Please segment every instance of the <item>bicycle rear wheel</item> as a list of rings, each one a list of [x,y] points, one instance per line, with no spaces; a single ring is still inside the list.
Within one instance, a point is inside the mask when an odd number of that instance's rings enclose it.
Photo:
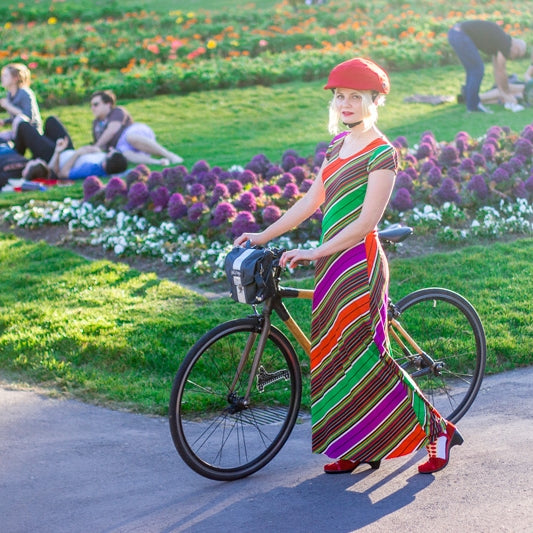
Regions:
[[[297,419],[301,398],[301,378],[299,362],[291,343],[278,329],[272,327],[262,354],[259,369],[253,378],[254,384],[247,404],[244,399],[251,371],[251,365],[261,330],[261,317],[250,317],[224,323],[204,335],[190,350],[176,374],[172,390],[169,409],[169,420],[172,437],[177,450],[185,462],[194,470],[207,478],[224,481],[239,479],[257,471],[274,458],[289,436]],[[241,356],[246,347],[250,348],[253,341],[253,349],[239,372]]]
[[[443,417],[456,423],[469,409],[477,394],[482,382],[486,360],[486,342],[483,326],[475,309],[465,298],[450,290],[438,288],[429,288],[416,291],[403,298],[393,306],[399,315],[395,318],[423,350],[432,360],[433,364],[429,366],[423,357],[411,350],[411,356],[391,337],[392,356],[414,379],[426,397]]]

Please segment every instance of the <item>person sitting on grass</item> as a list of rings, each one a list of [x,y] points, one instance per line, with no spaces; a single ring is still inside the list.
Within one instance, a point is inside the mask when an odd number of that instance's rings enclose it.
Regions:
[[[101,90],[93,93],[90,100],[91,110],[95,118],[92,127],[94,145],[104,150],[114,147],[125,156],[128,161],[137,164],[156,164],[166,166],[173,164],[179,164],[183,162],[183,158],[160,145],[156,140],[155,132],[146,124],[134,122],[131,116],[123,106],[116,106],[116,97],[112,90]],[[152,157],[157,155],[160,159]]]
[[[42,132],[42,122],[39,107],[34,93],[30,87],[31,75],[30,70],[24,64],[18,63],[12,63],[3,67],[1,71],[1,84],[5,88],[7,93],[6,97],[0,99],[0,106],[8,112],[9,116],[5,119],[0,119],[0,126],[8,126],[12,129],[0,132],[0,139],[3,141],[9,141],[13,140],[19,119],[27,120],[40,132]]]
[[[64,125],[55,117],[48,117],[45,123],[43,136],[27,122],[21,122],[18,126],[14,142],[15,148],[19,154],[24,155],[28,148],[32,153],[33,159],[29,161],[22,172],[22,177],[28,180],[41,178],[46,179],[52,178],[65,179],[83,179],[89,176],[101,176],[117,174],[127,170],[127,161],[124,155],[114,150],[105,153],[97,147],[89,145],[74,149],[71,139]]]

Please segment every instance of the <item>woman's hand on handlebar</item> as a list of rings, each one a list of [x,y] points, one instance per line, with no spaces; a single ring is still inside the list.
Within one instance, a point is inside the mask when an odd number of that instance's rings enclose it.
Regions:
[[[310,249],[306,250],[300,249],[295,249],[287,251],[283,254],[280,260],[280,267],[287,267],[292,268],[300,264],[307,264],[311,261],[315,261],[315,250]]]
[[[247,232],[242,234],[234,240],[234,246],[242,246],[246,245],[246,242],[249,241],[251,246],[259,246],[265,244],[269,240],[265,240],[262,233],[251,233]]]

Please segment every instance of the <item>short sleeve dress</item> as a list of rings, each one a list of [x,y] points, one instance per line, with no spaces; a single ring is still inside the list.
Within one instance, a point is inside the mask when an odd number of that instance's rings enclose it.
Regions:
[[[388,266],[375,229],[353,247],[318,260],[315,267],[315,289],[312,308],[311,353],[312,450],[332,458],[366,462],[406,455],[434,441],[443,429],[444,420],[425,398],[414,382],[394,361],[389,353],[386,325],[388,296]],[[395,149],[386,139],[377,138],[361,151],[347,158],[341,158],[339,154],[346,132],[332,139],[326,154],[326,163],[322,175],[325,191],[325,201],[323,205],[322,242],[328,241],[360,215],[368,183],[369,172],[379,169],[397,171],[398,157]]]

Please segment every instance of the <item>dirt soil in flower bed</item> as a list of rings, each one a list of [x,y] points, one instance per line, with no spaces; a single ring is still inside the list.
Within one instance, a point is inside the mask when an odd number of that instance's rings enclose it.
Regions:
[[[11,226],[7,223],[0,221],[0,232],[11,233],[23,239],[34,241],[44,241],[51,245],[68,249],[89,260],[95,260],[106,259],[110,261],[124,263],[141,272],[154,272],[158,277],[168,279],[197,292],[209,298],[216,298],[227,294],[227,287],[224,280],[214,282],[209,276],[201,277],[188,275],[183,268],[167,264],[157,258],[141,256],[118,256],[112,251],[99,246],[82,245],[77,242],[77,238],[89,236],[90,232],[85,232],[78,230],[74,233],[70,232],[66,225],[48,225],[31,229]],[[441,251],[446,252],[460,247],[459,243],[447,244],[439,243],[434,237],[426,235],[420,236],[414,234],[405,242],[394,249],[386,251],[390,260],[396,257],[412,257]],[[307,269],[305,275],[312,275],[311,270]],[[297,271],[294,276],[299,276]]]

